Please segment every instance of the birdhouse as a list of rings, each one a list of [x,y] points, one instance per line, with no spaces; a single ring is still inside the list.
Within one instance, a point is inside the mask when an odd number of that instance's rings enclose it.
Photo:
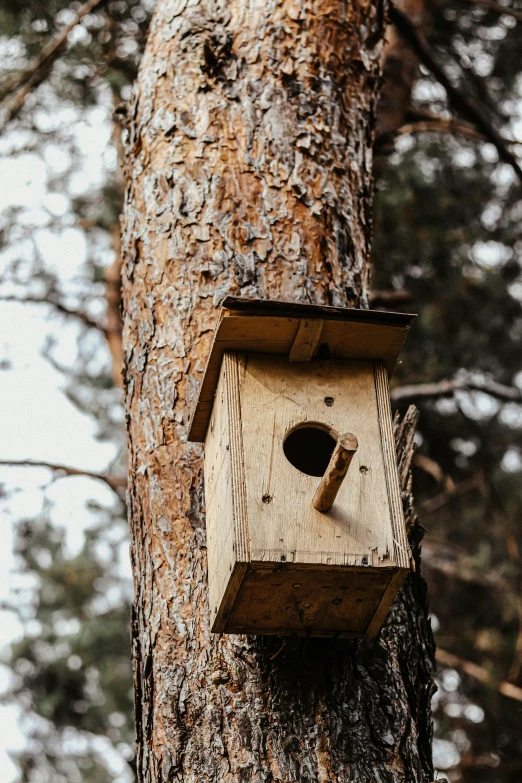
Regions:
[[[205,444],[204,463],[209,587],[212,632],[224,633],[289,634],[369,638],[376,635],[409,569],[409,556],[394,445],[388,383],[413,316],[395,313],[229,298],[223,304],[188,438]]]

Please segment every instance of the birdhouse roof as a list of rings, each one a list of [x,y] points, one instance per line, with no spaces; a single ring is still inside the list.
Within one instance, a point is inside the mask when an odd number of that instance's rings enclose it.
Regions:
[[[359,359],[378,359],[384,361],[391,376],[414,315],[401,313],[251,299],[227,297],[222,304],[207,365],[190,426],[189,441],[204,442],[211,414],[223,353],[228,350],[289,356],[289,361],[302,361],[314,358]]]

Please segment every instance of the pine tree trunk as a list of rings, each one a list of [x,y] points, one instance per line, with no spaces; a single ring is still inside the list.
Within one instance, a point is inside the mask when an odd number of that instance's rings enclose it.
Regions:
[[[423,583],[418,573],[409,577],[378,640],[368,642],[270,637],[216,636],[209,632],[201,447],[186,442],[188,421],[208,352],[219,303],[227,293],[303,302],[367,306],[372,203],[371,150],[384,26],[382,3],[311,0],[160,0],[152,25],[127,136],[127,185],[123,238],[124,345],[130,468],[129,510],[135,589],[133,636],[139,781],[143,783],[337,782],[424,783],[432,778],[429,709],[433,652]],[[410,503],[408,473],[414,423],[412,415],[397,431],[406,501]]]

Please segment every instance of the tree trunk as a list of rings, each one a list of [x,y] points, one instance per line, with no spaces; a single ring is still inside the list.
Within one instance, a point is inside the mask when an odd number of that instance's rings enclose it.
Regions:
[[[417,573],[408,579],[378,640],[369,642],[209,634],[201,447],[187,443],[187,425],[208,353],[218,305],[227,293],[339,305],[367,306],[372,199],[371,152],[384,25],[382,4],[325,0],[256,0],[162,0],[158,5],[142,65],[127,140],[127,184],[123,239],[124,342],[130,470],[129,509],[135,589],[133,636],[139,781],[143,783],[191,782],[234,783],[242,781],[425,783],[432,778],[429,709],[433,656],[424,585]],[[401,445],[401,472],[408,502],[408,470],[414,426],[410,417],[397,432]]]

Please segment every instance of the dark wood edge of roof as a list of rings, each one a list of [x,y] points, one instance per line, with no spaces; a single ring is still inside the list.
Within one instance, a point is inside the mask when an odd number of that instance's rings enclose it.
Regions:
[[[240,312],[246,315],[265,316],[321,318],[327,320],[339,320],[393,326],[407,328],[417,314],[412,314],[375,310],[370,310],[305,304],[271,300],[251,299],[232,296],[227,296],[222,303],[222,308],[227,310]]]

